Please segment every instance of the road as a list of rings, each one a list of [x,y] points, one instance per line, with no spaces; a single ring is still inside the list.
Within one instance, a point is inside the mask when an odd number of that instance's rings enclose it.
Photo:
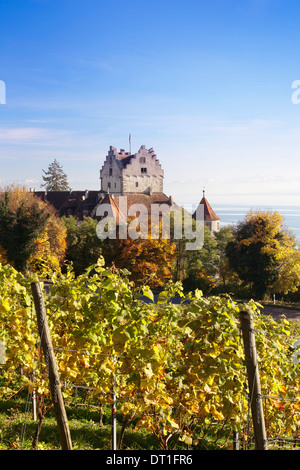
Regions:
[[[261,313],[273,316],[273,318],[277,318],[282,315],[286,315],[284,316],[289,320],[300,320],[300,309],[288,308],[282,306],[272,305],[264,305],[264,309],[261,309]]]
[[[300,309],[285,307],[271,304],[265,305],[264,304],[259,302],[264,308],[261,309],[261,313],[268,315],[272,315],[274,317],[272,318],[277,318],[282,315],[286,315],[284,316],[289,320],[300,320]],[[172,303],[179,304],[181,301],[180,297],[175,297],[172,299]],[[142,296],[141,298],[144,302],[149,303],[151,303],[151,299],[150,301],[147,297]],[[157,293],[156,295],[155,293],[154,298],[155,304],[157,301]]]

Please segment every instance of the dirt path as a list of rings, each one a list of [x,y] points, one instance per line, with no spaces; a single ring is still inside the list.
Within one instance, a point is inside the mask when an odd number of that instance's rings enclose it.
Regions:
[[[264,314],[271,315],[275,318],[280,317],[278,316],[284,315],[289,320],[300,320],[300,309],[287,308],[282,306],[270,305],[264,305],[264,308],[260,311]]]

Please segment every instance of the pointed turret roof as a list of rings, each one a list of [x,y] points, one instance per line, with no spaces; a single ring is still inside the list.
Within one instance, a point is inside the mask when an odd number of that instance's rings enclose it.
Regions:
[[[199,204],[200,205],[204,205],[204,221],[216,221],[221,219],[215,214],[215,213],[210,205],[208,201],[205,197],[205,192],[203,189],[203,196]],[[196,210],[193,215],[193,219],[194,218],[197,210]]]

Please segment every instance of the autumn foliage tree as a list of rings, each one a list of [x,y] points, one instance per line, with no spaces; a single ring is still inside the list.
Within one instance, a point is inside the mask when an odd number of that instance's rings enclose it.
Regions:
[[[175,245],[167,240],[143,239],[133,240],[128,239],[124,240],[116,240],[114,244],[118,257],[114,256],[114,263],[119,268],[125,268],[131,273],[130,278],[138,285],[144,283],[146,279],[152,288],[161,286],[168,280],[172,278],[175,258],[176,260],[176,250]]]
[[[253,294],[256,298],[262,298],[268,290],[275,292],[284,294],[296,291],[300,284],[300,253],[297,247],[295,239],[288,230],[284,229],[282,216],[277,212],[273,212],[250,211],[246,216],[243,222],[238,224],[234,231],[234,239],[228,243],[226,250],[226,254],[229,260],[230,267],[234,269],[238,274],[241,280],[248,283],[252,286]]]
[[[24,271],[30,269],[42,275],[46,273],[58,271],[64,258],[66,245],[65,242],[66,230],[56,213],[53,207],[49,204],[42,201],[36,196],[25,188],[15,187],[7,189],[0,194],[0,250],[2,262],[6,262],[11,264],[19,271]]]
[[[177,255],[175,243],[169,239],[161,237],[161,224],[156,229],[158,233],[150,234],[150,221],[149,219],[148,232],[143,234],[140,232],[142,236],[135,239],[128,237],[125,239],[116,238],[115,240],[105,240],[103,244],[103,255],[106,261],[109,265],[113,264],[120,269],[127,269],[130,273],[129,278],[134,281],[136,285],[141,285],[146,282],[152,288],[156,288],[161,286],[167,281],[172,279]]]
[[[43,231],[41,233],[38,238],[34,241],[36,249],[35,251],[29,259],[29,264],[33,272],[37,272],[41,277],[47,277],[49,272],[59,273],[65,259],[66,245],[66,229],[62,221],[56,214],[54,209],[50,206],[48,206],[49,213],[49,217]]]

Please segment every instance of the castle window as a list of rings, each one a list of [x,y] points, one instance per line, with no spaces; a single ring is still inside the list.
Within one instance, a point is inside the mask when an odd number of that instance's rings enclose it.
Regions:
[[[109,181],[108,183],[108,187],[110,190],[111,187],[111,183]]]
[[[136,186],[137,188],[139,184],[138,183],[137,181],[135,185],[136,185]]]
[[[109,176],[112,176],[112,168],[110,168],[109,171]]]
[[[141,162],[139,163],[146,163],[146,157],[140,157],[139,161]]]
[[[147,168],[142,167],[141,169],[141,173],[143,174],[147,174]]]

